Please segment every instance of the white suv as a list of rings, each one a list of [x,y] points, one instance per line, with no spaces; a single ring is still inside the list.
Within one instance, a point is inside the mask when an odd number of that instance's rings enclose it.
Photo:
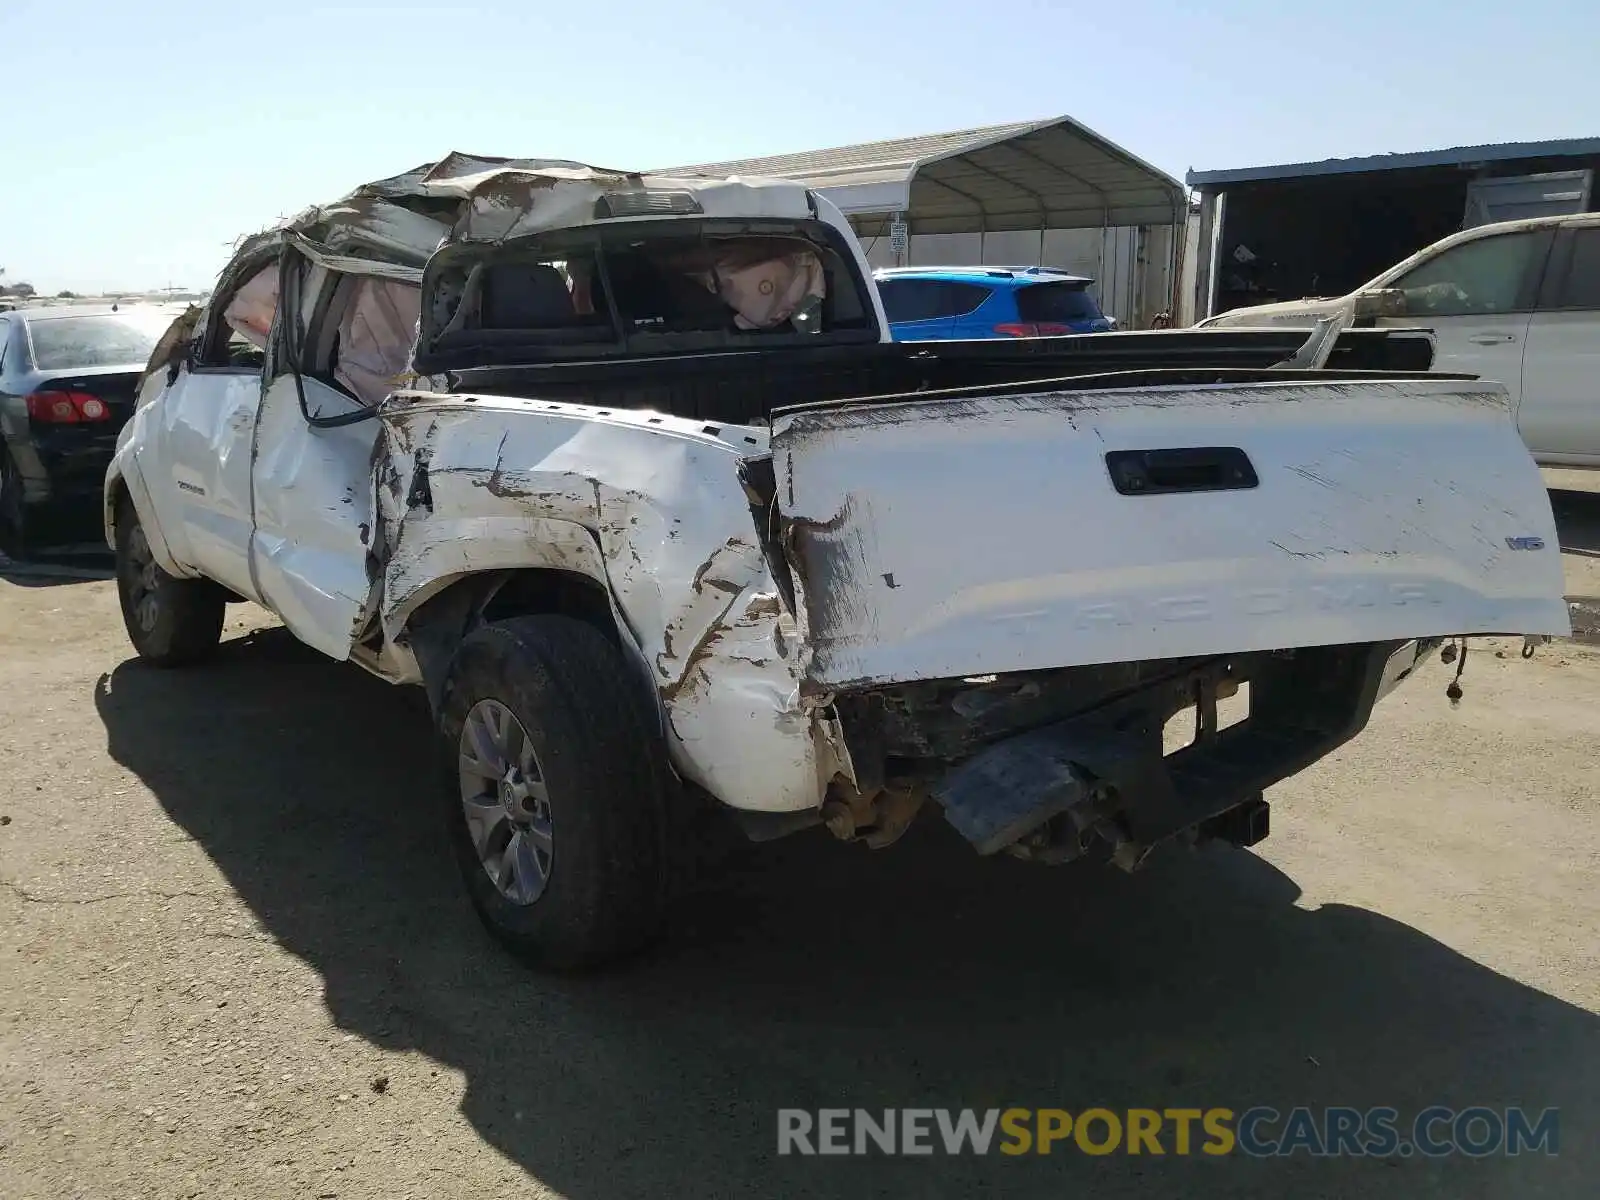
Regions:
[[[1600,212],[1573,216],[1539,218],[1482,226],[1447,237],[1396,265],[1347,298],[1305,300],[1235,309],[1201,322],[1203,328],[1306,325],[1356,299],[1365,313],[1358,323],[1431,328],[1437,341],[1434,370],[1475,375],[1503,383],[1509,392],[1518,429],[1537,461],[1548,466],[1600,467]]]

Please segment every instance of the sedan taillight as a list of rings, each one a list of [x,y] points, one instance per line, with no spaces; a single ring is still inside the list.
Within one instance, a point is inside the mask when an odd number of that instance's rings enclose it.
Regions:
[[[92,423],[109,419],[111,411],[103,400],[91,394],[72,391],[41,391],[26,396],[25,405],[31,419],[44,423],[57,424]]]

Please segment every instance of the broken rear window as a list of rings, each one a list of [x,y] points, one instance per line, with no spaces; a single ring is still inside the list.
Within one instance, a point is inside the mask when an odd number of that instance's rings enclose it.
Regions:
[[[474,282],[463,286],[467,311],[464,328],[543,331],[592,329],[608,336],[614,333],[612,308],[624,331],[716,328],[771,329],[786,322],[807,320],[826,296],[826,282],[819,255],[805,243],[793,239],[753,238],[710,242],[642,242],[602,250],[604,256],[511,258],[485,266]]]
[[[563,248],[510,247],[485,253],[472,264],[467,253],[431,275],[427,308],[434,334],[424,325],[425,341],[446,352],[464,347],[512,346],[596,353],[603,348],[653,350],[735,345],[752,336],[813,335],[837,330],[876,331],[870,312],[852,282],[856,278],[835,250],[804,237],[769,234],[722,235],[676,221],[658,237],[620,231],[554,240]]]

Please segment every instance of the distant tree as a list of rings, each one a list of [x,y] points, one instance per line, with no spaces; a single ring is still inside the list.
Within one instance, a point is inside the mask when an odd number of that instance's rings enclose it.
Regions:
[[[57,295],[57,299],[74,299],[78,298],[77,293],[70,290],[62,290]]]

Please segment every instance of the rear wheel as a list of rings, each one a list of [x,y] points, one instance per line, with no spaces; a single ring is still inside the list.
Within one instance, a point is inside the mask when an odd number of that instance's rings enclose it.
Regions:
[[[22,476],[9,448],[0,442],[0,552],[11,558],[20,560],[26,558],[29,550],[28,539],[28,520]]]
[[[140,657],[159,667],[178,667],[199,661],[214,651],[220,640],[225,608],[224,593],[208,581],[177,578],[165,572],[155,560],[136,510],[129,504],[123,504],[116,527],[116,576],[121,607],[128,635]]]
[[[444,799],[452,848],[472,903],[488,930],[513,953],[538,965],[566,969],[596,966],[634,951],[650,940],[660,926],[667,891],[662,826],[669,775],[660,736],[618,649],[592,626],[564,616],[517,617],[483,626],[462,640],[445,683],[438,718]]]

